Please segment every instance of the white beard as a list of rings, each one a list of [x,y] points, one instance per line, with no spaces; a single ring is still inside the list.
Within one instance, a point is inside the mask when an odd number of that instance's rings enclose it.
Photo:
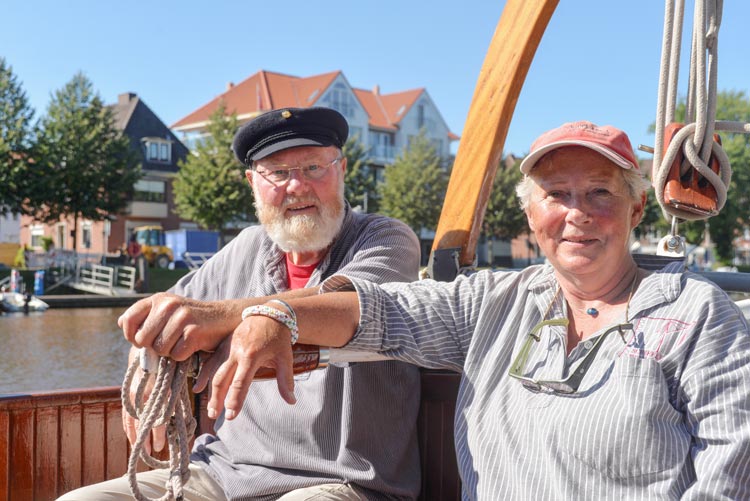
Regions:
[[[306,197],[286,197],[280,207],[273,206],[263,203],[254,187],[256,213],[260,222],[266,230],[270,238],[285,252],[312,252],[324,250],[331,244],[341,229],[344,217],[344,184],[340,182],[339,196],[335,202],[327,206],[321,205],[319,199],[313,195]],[[315,215],[293,215],[285,218],[285,210],[290,204],[307,203],[315,204],[320,209],[320,213]]]

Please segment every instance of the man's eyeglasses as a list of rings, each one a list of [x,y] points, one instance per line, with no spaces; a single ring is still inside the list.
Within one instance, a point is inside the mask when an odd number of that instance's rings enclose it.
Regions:
[[[576,368],[565,380],[537,380],[523,375],[532,345],[532,341],[539,342],[540,338],[539,332],[546,326],[567,326],[569,322],[567,318],[559,318],[540,322],[530,331],[521,349],[509,369],[509,375],[514,378],[520,380],[525,387],[538,391],[545,388],[557,393],[572,394],[577,391],[587,371],[592,363],[604,340],[611,332],[618,331],[621,337],[625,343],[624,330],[632,330],[632,323],[619,324],[611,327],[598,337],[593,346]]]
[[[343,157],[339,156],[327,163],[321,163],[295,167],[284,164],[280,164],[265,166],[256,166],[255,171],[265,179],[275,186],[279,186],[288,182],[291,177],[291,171],[298,170],[304,179],[314,181],[322,179],[327,173],[329,168],[339,162]]]

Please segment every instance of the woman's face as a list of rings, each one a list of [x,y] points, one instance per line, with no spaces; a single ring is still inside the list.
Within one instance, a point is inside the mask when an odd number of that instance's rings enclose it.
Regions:
[[[558,272],[581,275],[595,273],[602,278],[617,272],[629,253],[629,239],[631,230],[639,223],[645,205],[645,196],[640,200],[633,199],[622,174],[622,169],[597,152],[585,147],[573,146],[557,149],[543,157],[531,173],[531,178],[535,183],[526,212],[530,227],[534,232],[541,249]]]

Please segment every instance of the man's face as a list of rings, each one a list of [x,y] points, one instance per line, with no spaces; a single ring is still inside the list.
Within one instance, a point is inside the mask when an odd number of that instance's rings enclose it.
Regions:
[[[255,162],[254,169],[246,169],[246,176],[254,191],[255,205],[258,218],[276,244],[286,252],[314,252],[327,248],[338,233],[344,216],[344,174],[346,166],[346,158],[331,164],[341,154],[339,148],[304,146],[281,151]],[[281,183],[273,182],[260,173],[292,167],[288,181]],[[311,165],[328,166],[324,175],[318,179],[309,179],[297,168]]]

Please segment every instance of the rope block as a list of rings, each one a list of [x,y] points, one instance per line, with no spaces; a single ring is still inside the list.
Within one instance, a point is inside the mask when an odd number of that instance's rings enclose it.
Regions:
[[[685,157],[681,148],[670,166],[665,185],[663,198],[666,205],[673,208],[704,216],[714,216],[719,212],[717,191],[710,181],[693,168],[686,168],[685,173],[681,172]],[[663,157],[666,157],[669,146],[673,138],[685,125],[681,123],[671,123],[665,127]],[[709,158],[708,167],[718,175],[720,171],[720,163],[713,153]],[[713,134],[714,141],[721,146],[721,140],[718,134]]]

